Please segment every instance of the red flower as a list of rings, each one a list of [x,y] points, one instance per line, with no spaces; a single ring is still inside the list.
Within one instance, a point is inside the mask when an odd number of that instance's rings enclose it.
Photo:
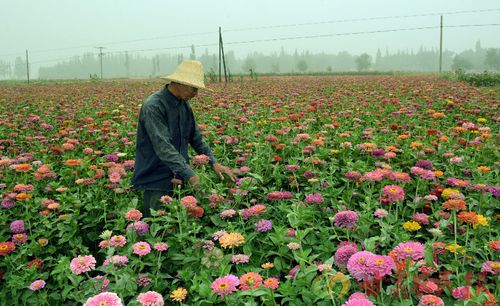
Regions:
[[[14,243],[9,241],[10,242],[4,242],[0,243],[0,256],[5,256],[9,254],[11,252],[15,250],[15,245]]]

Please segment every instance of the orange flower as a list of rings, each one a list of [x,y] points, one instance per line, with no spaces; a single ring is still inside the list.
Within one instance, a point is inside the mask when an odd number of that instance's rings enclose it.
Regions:
[[[442,204],[443,208],[444,208],[448,210],[465,210],[466,208],[466,204],[464,200],[460,200],[450,199],[452,200],[448,200]]]
[[[29,164],[19,164],[15,166],[15,171],[18,172],[25,173],[31,170],[32,170],[32,166]]]
[[[473,224],[478,223],[478,215],[474,212],[467,212],[461,211],[457,216],[458,221],[467,223],[471,223]]]
[[[70,160],[66,160],[65,164],[69,166],[78,166],[82,164],[82,161],[77,159],[68,159]]]
[[[438,177],[442,177],[444,175],[443,171],[437,170],[435,170],[434,173],[435,176]]]
[[[484,166],[478,166],[477,169],[479,172],[484,173],[489,172],[491,170],[490,167]]]
[[[16,200],[21,201],[25,201],[30,199],[31,197],[31,195],[26,193],[20,193],[16,195]]]

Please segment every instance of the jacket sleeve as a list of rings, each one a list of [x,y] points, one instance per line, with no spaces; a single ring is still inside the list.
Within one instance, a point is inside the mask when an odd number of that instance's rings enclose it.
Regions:
[[[179,175],[185,182],[191,177],[195,175],[194,171],[190,169],[181,155],[175,148],[171,142],[171,134],[167,123],[161,113],[159,109],[151,105],[143,105],[144,119],[144,126],[152,144],[154,150],[161,162],[171,169],[175,176]]]
[[[196,122],[195,123],[194,116],[191,109],[190,111],[193,121],[194,127],[193,132],[190,138],[190,143],[193,148],[196,152],[198,154],[204,154],[208,156],[209,158],[209,163],[213,165],[213,164],[217,163],[217,161],[210,148],[208,144],[204,141],[203,136],[201,132],[201,130]]]

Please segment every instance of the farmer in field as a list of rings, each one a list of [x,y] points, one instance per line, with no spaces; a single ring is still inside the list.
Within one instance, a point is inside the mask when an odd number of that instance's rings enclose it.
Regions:
[[[143,104],[139,115],[135,164],[135,169],[132,179],[132,183],[135,189],[144,189],[143,214],[146,218],[151,214],[150,209],[158,209],[161,203],[160,198],[165,195],[171,195],[175,183],[190,184],[194,189],[198,188],[200,179],[189,166],[188,145],[191,145],[198,154],[204,154],[209,157],[209,162],[218,176],[223,180],[226,174],[231,180],[235,180],[236,171],[218,163],[209,146],[203,139],[200,129],[195,120],[192,109],[188,101],[197,95],[199,89],[205,90],[203,67],[199,61],[187,60],[181,63],[173,74],[162,78],[168,81],[164,88],[148,97]]]

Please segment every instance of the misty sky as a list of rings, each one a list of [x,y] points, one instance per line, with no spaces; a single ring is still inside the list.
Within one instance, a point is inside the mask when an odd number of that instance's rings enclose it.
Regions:
[[[288,52],[308,50],[315,53],[319,52],[336,53],[343,50],[356,54],[364,52],[374,55],[378,48],[395,52],[399,49],[418,51],[420,46],[430,49],[439,47],[439,29],[325,37],[321,38],[230,44],[236,42],[280,38],[433,26],[439,26],[439,16],[409,17],[327,23],[328,21],[453,12],[469,10],[490,10],[481,12],[444,15],[444,25],[481,24],[500,23],[500,0],[461,1],[457,0],[382,1],[368,0],[329,0],[287,1],[255,0],[250,1],[224,0],[187,0],[179,1],[157,0],[87,0],[83,1],[65,0],[0,0],[0,60],[12,61],[17,56],[24,56],[27,48],[30,52],[30,60],[34,66],[55,64],[57,60],[89,52],[97,52],[94,46],[105,46],[105,53],[129,50],[169,48],[193,45],[214,45],[196,48],[196,53],[217,53],[218,27],[222,27],[226,51],[233,50],[239,58],[245,57],[249,51],[269,52],[279,52],[282,46]],[[480,40],[483,48],[500,47],[500,26],[466,28],[444,28],[444,49],[460,52],[474,47],[476,40]],[[165,53],[190,55],[190,48],[137,52],[143,55]],[[308,24],[283,27],[271,27],[291,24]],[[242,30],[241,29],[264,27],[264,29]],[[46,49],[65,49],[48,51]]]

